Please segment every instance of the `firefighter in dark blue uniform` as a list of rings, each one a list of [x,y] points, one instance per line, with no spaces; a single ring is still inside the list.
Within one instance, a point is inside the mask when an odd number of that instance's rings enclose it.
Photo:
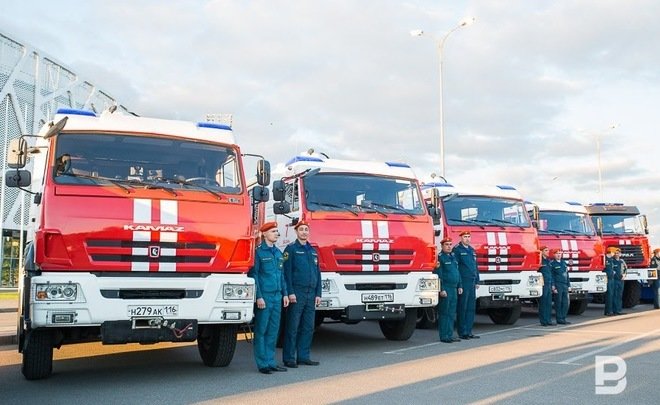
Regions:
[[[470,244],[471,236],[470,231],[464,231],[459,234],[462,240],[453,249],[453,253],[458,263],[458,267],[461,278],[463,292],[458,298],[457,308],[458,334],[461,339],[475,339],[480,337],[472,333],[476,309],[476,288],[478,288],[479,276],[476,259],[476,252]]]
[[[653,304],[655,309],[660,309],[660,278],[656,278],[651,284],[653,297]],[[653,249],[653,256],[651,260],[651,268],[656,268],[657,274],[660,273],[660,248]]]
[[[620,258],[621,256],[621,250],[617,248],[611,261],[614,277],[614,281],[613,304],[612,308],[615,315],[622,315],[622,305],[624,281],[627,271],[627,266],[624,260]]]
[[[283,256],[279,249],[274,245],[279,236],[276,222],[266,222],[260,229],[264,240],[256,249],[254,265],[247,274],[255,280],[256,298],[257,307],[255,317],[253,339],[255,361],[260,372],[264,374],[270,374],[274,371],[287,371],[287,369],[276,364],[275,357],[276,343],[280,325],[281,306],[287,307],[289,302],[283,270]]]
[[[539,299],[539,318],[541,326],[549,326],[553,325],[551,320],[552,312],[552,299],[554,290],[553,283],[552,272],[550,267],[549,250],[548,246],[541,246],[540,250],[542,258],[541,266],[539,270],[543,278],[543,286],[542,295]]]
[[[300,220],[295,226],[297,240],[285,248],[284,255],[284,272],[289,294],[290,305],[287,311],[283,359],[285,366],[295,368],[300,364],[309,365],[317,365],[320,363],[311,359],[311,345],[314,332],[315,320],[315,309],[321,302],[321,278],[318,260],[318,254],[308,241],[310,231],[308,223]]]
[[[615,247],[608,247],[605,259],[605,267],[604,271],[607,277],[607,289],[605,295],[605,301],[604,316],[610,316],[614,315],[614,311],[613,306],[615,290],[615,278],[612,259],[613,259],[613,255],[617,248]]]
[[[552,275],[553,285],[556,292],[554,295],[555,299],[555,308],[556,324],[571,324],[566,319],[569,307],[569,293],[570,281],[566,262],[562,258],[562,251],[559,249],[553,249],[551,252],[554,258],[549,264],[551,269]]]
[[[457,302],[458,296],[462,294],[461,278],[458,269],[458,264],[452,252],[452,242],[450,238],[445,238],[441,241],[442,251],[438,258],[438,267],[435,272],[439,277],[441,285],[441,290],[439,294],[438,315],[438,325],[440,342],[448,343],[459,342],[461,340],[453,337],[454,325],[457,313]]]

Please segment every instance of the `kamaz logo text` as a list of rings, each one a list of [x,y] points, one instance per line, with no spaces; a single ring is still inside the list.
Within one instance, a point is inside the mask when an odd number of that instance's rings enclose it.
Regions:
[[[154,225],[128,225],[124,225],[123,228],[124,230],[133,231],[149,231],[170,232],[184,232],[184,226],[176,226]]]
[[[356,241],[358,243],[392,243],[395,241],[392,239],[384,239],[364,238],[357,238]]]

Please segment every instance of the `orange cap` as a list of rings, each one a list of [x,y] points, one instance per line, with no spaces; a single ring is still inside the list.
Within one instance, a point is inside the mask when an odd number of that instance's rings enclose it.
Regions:
[[[540,245],[539,251],[542,251],[548,249],[548,246],[544,245],[542,245],[541,247]]]
[[[470,231],[463,231],[459,233],[459,236],[471,235]]]
[[[297,222],[293,228],[297,230],[300,226],[308,226],[309,228],[309,224],[306,221],[302,220],[302,221]]]
[[[452,239],[448,237],[446,237],[441,240],[441,244],[447,243],[451,243],[452,241]]]
[[[267,222],[262,225],[259,230],[262,232],[265,232],[277,227],[277,222],[273,221],[271,222]]]
[[[557,253],[561,253],[562,251],[561,249],[555,248],[554,250],[553,248],[550,252],[551,255],[555,255]]]

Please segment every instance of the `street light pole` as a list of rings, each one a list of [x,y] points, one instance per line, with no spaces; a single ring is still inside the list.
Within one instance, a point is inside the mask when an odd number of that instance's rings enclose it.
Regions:
[[[443,51],[446,40],[451,34],[462,27],[472,24],[476,20],[473,16],[472,18],[467,18],[463,20],[456,26],[447,32],[437,43],[439,66],[439,108],[440,130],[440,147],[441,169],[442,177],[446,179],[445,162],[445,149],[443,99]],[[412,36],[421,36],[425,33],[421,30],[415,30],[410,32]]]

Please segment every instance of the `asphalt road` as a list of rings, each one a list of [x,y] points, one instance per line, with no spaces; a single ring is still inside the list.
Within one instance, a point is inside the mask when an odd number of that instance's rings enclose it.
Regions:
[[[229,367],[212,369],[201,365],[196,346],[171,344],[107,346],[88,344],[68,346],[56,351],[52,378],[26,382],[20,372],[20,356],[12,346],[0,347],[0,398],[2,403],[94,403],[143,404],[223,402],[244,404],[315,403],[337,402],[363,404],[515,403],[576,404],[600,403],[653,404],[660,403],[659,371],[660,357],[660,311],[653,311],[649,305],[640,305],[623,316],[602,318],[602,305],[591,305],[584,315],[569,317],[573,324],[565,326],[540,327],[534,313],[527,313],[512,327],[493,325],[486,316],[478,316],[475,331],[482,338],[450,344],[438,342],[437,330],[417,330],[408,342],[395,342],[384,340],[376,323],[363,323],[356,325],[324,324],[315,337],[312,357],[321,361],[319,367],[305,366],[282,373],[263,375],[257,372],[253,361],[251,344],[243,340],[239,341],[235,358]],[[626,386],[620,394],[598,396],[595,392],[595,356],[619,356],[626,364]],[[608,378],[617,371],[617,365],[605,366]],[[613,387],[617,381],[606,381],[605,386]]]

